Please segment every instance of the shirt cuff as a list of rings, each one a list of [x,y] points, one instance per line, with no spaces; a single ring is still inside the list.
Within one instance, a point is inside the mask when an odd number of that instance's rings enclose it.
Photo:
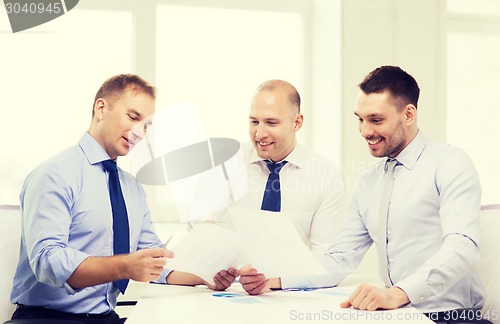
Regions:
[[[299,288],[323,288],[336,286],[340,281],[332,274],[326,274],[328,275],[308,276],[301,276],[285,277],[281,277],[281,285],[282,289]]]
[[[164,269],[164,270],[161,274],[159,279],[152,282],[163,284],[168,284],[166,279],[168,276],[173,270],[171,269]]]
[[[68,267],[66,271],[64,268],[60,269],[60,272],[65,279],[65,280],[62,284],[63,288],[65,288],[67,293],[70,295],[74,295],[76,293],[81,291],[86,288],[84,288],[76,289],[70,286],[67,282],[69,278],[85,259],[89,257],[89,255],[83,252],[76,250],[70,250],[73,252],[72,259],[72,265],[67,265]]]
[[[418,274],[414,274],[402,280],[393,286],[398,287],[404,291],[408,297],[411,304],[417,304],[421,303],[426,300],[432,296],[432,289],[429,287],[425,278],[420,278]]]

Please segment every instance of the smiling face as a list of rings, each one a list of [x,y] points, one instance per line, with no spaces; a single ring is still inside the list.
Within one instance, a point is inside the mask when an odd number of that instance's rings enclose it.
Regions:
[[[359,122],[359,130],[362,137],[366,139],[371,154],[376,157],[389,157],[394,158],[413,140],[418,131],[416,123],[416,109],[414,105],[410,104],[403,106],[391,96],[390,91],[386,91],[379,93],[373,93],[367,94],[362,91],[359,92],[356,105],[355,114],[358,118]]]
[[[126,90],[112,102],[101,98],[97,99],[94,105],[94,117],[89,132],[106,151],[112,160],[119,156],[127,155],[129,152],[145,135],[147,127],[151,125],[153,116],[155,109],[155,101],[152,96],[144,92],[132,90]]]
[[[303,121],[303,116],[298,112],[298,108],[292,105],[289,100],[288,93],[281,89],[277,88],[273,90],[261,90],[255,94],[251,107],[249,117],[249,132],[250,138],[259,156],[263,159],[268,159],[275,162],[283,160],[294,148],[296,144],[296,132],[301,128]]]

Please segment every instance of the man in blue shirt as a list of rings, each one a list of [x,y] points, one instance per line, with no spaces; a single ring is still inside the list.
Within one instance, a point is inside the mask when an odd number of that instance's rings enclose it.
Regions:
[[[117,157],[126,155],[144,136],[152,120],[155,109],[155,89],[144,80],[136,75],[127,74],[110,77],[100,88],[95,97],[90,128],[75,145],[38,166],[26,178],[20,195],[23,223],[20,258],[14,279],[11,302],[18,305],[12,319],[35,318],[62,318],[88,323],[120,323],[124,321],[114,311],[119,290],[114,282],[125,279],[145,282],[154,281],[165,283],[169,271],[163,269],[172,253],[162,247],[162,243],[154,232],[145,193],[134,177],[118,168],[118,175],[128,217],[130,253],[114,255],[113,240],[113,220],[108,183],[110,176],[102,162],[116,161]],[[234,278],[224,271],[224,276],[213,289],[225,289]]]

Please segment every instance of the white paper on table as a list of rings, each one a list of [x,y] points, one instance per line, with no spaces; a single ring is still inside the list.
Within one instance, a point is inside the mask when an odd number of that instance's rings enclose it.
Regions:
[[[213,285],[215,284],[213,278],[219,271],[228,269],[230,267],[237,267],[244,256],[244,248],[239,236],[236,232],[225,229],[213,224],[203,223],[197,225],[180,241],[173,247],[174,257],[167,262],[166,268],[194,274]]]
[[[228,207],[231,218],[235,228],[241,235],[248,258],[252,266],[268,277],[300,276],[307,275],[320,275],[328,273],[304,243],[292,222],[285,212],[273,212],[230,206],[232,207]]]

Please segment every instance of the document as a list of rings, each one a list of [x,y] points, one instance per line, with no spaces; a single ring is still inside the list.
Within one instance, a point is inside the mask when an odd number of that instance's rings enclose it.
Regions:
[[[215,285],[213,278],[219,271],[228,269],[230,267],[238,267],[240,262],[243,258],[245,250],[237,232],[222,228],[214,224],[206,223],[202,223],[197,225],[180,241],[173,247],[174,257],[167,262],[166,268],[195,274],[210,284]]]
[[[195,274],[212,285],[214,284],[213,278],[220,271],[232,267],[239,268],[243,265],[250,264],[268,278],[288,276],[319,275],[328,273],[305,244],[291,220],[294,215],[289,215],[285,212],[274,212],[255,210],[239,207],[228,207],[233,229],[226,229],[215,224],[203,223],[197,225],[178,243],[172,249],[175,257],[167,262],[166,268]]]
[[[313,275],[321,275],[327,273],[319,261],[312,253],[302,240],[290,217],[288,217],[286,212],[273,212],[236,207],[228,207],[234,227],[241,237],[248,259],[252,266],[269,278],[274,277],[292,276]]]

